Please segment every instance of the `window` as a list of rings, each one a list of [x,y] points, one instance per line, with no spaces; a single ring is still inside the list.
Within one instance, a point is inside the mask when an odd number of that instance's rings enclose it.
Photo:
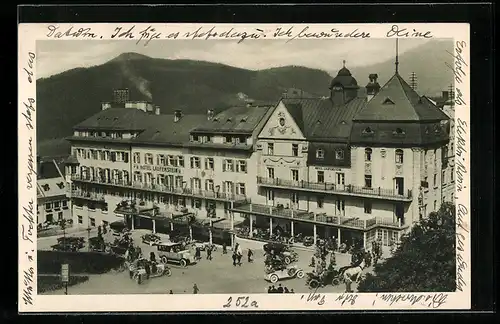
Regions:
[[[205,158],[205,169],[208,170],[214,170],[214,159],[212,158]]]
[[[299,174],[298,170],[292,169],[291,171],[292,181],[299,181]]]
[[[45,206],[46,211],[47,210],[51,210],[52,208],[52,203],[46,203]]]
[[[344,173],[336,173],[337,183],[339,185],[344,185],[345,183],[345,177]]]
[[[200,140],[199,136],[197,135],[192,135],[192,141],[195,142],[199,142]]]
[[[224,142],[227,143],[232,143],[232,137],[230,136],[225,136],[224,138]]]
[[[369,201],[365,201],[364,204],[364,213],[367,214],[371,214],[372,212],[372,203]]]
[[[345,201],[343,200],[337,200],[336,203],[336,207],[337,211],[345,211]]]
[[[237,138],[236,139],[236,143],[239,144],[246,144],[246,137],[242,136],[241,136]]]
[[[229,193],[233,193],[233,182],[229,181],[225,181],[224,184],[224,188],[223,186],[224,192]]]
[[[60,208],[60,203],[61,202],[57,201],[55,202],[54,203],[54,208],[56,209]]]
[[[268,143],[268,150],[267,154],[270,155],[274,155],[274,143]]]
[[[404,155],[403,150],[399,149],[396,149],[395,154],[395,162],[398,164],[402,164],[403,162],[403,157]]]
[[[325,158],[324,157],[324,150],[322,149],[317,149],[316,152],[316,158],[321,159]]]
[[[164,166],[165,164],[166,166],[167,161],[166,157],[163,155],[158,155],[157,161],[158,159],[158,165]]]
[[[344,151],[342,150],[336,150],[335,155],[337,160],[343,160],[344,158]]]
[[[270,201],[274,201],[274,191],[272,190],[268,190],[267,193],[267,200]]]
[[[211,179],[207,179],[205,182],[205,189],[206,191],[210,191],[213,192],[214,190],[214,181]]]
[[[370,162],[372,161],[372,149],[370,148],[366,148],[365,151],[365,161]]]
[[[320,183],[324,183],[324,171],[317,171],[317,182]]]
[[[90,222],[90,226],[93,227],[97,226],[96,225],[96,223],[95,218],[89,218]]]
[[[185,163],[184,165],[184,158],[185,157],[181,156],[176,157],[178,158],[178,163],[179,167],[184,167]]]
[[[317,208],[323,208],[324,204],[324,200],[323,197],[319,196],[317,196]]]
[[[298,156],[299,149],[299,145],[297,144],[292,144],[292,156]]]
[[[141,172],[137,171],[135,171],[133,177],[133,181],[136,182],[142,182],[142,176]]]
[[[58,219],[59,221],[63,220],[63,212],[58,212]]]
[[[240,195],[244,196],[246,195],[246,191],[245,184],[243,183],[238,183],[236,187],[236,193]]]
[[[299,197],[298,193],[294,192],[291,195],[291,201],[292,205],[297,205],[299,202]]]
[[[46,214],[46,221],[50,223],[54,221],[53,218],[53,214]]]
[[[372,188],[372,176],[370,175],[365,175],[365,188]]]
[[[273,179],[274,179],[274,168],[269,167],[267,168],[268,178]]]
[[[198,157],[191,157],[190,160],[190,164],[192,169],[200,169],[201,165],[200,158]]]
[[[437,164],[437,149],[434,149],[434,164]]]
[[[441,180],[442,184],[446,183],[446,173],[443,169],[442,174],[442,178]]]
[[[148,152],[145,156],[145,164],[153,165],[151,164],[153,164],[153,155],[149,153]]]
[[[193,208],[200,209],[202,204],[201,203],[201,199],[194,199],[190,200],[192,201],[192,206]]]
[[[175,156],[171,155],[169,155],[168,158],[168,165],[171,166],[177,167],[178,163],[178,161]]]
[[[223,168],[223,172],[233,172],[234,170],[234,165],[233,160],[227,159],[225,160],[224,161]]]
[[[201,179],[197,178],[193,178],[192,181],[192,189],[195,190],[200,190],[201,188]]]
[[[129,161],[129,154],[128,152],[124,152],[123,155],[123,162],[128,163]]]
[[[236,166],[236,172],[243,173],[247,173],[247,162],[244,160],[238,160]]]
[[[435,211],[437,211],[437,200],[434,200],[433,205],[434,212]]]
[[[437,174],[434,174],[433,177],[433,184],[435,188],[437,185]]]
[[[452,166],[450,169],[451,173],[450,171],[450,181],[454,181],[454,169]]]
[[[63,202],[62,200],[62,207],[64,208],[68,207],[68,203],[65,199]]]
[[[111,152],[111,161],[113,162],[117,161],[117,153],[115,152]],[[149,164],[153,164],[153,158],[151,154],[151,161],[150,159],[151,163]]]
[[[77,215],[78,220],[78,224],[83,224],[83,217],[79,215],[78,217]]]

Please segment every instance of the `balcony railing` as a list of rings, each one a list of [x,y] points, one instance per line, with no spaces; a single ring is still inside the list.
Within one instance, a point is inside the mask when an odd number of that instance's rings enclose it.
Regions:
[[[330,216],[325,213],[319,214],[302,210],[295,210],[284,208],[279,208],[272,206],[253,204],[248,204],[246,205],[241,205],[233,208],[233,211],[245,214],[256,214],[266,216],[272,216],[280,218],[286,218],[292,220],[302,221],[322,225],[330,225],[344,228],[366,230],[379,226],[384,227],[389,227],[399,229],[407,227],[399,221],[394,221],[390,219],[375,217],[368,219],[361,219],[356,217],[336,216]]]
[[[257,183],[261,185],[294,189],[303,189],[312,191],[350,195],[378,197],[386,199],[397,200],[404,200],[408,201],[412,199],[412,191],[408,190],[401,192],[392,189],[372,188],[368,188],[350,185],[340,185],[332,183],[322,183],[302,181],[296,181],[272,178],[257,177]]]
[[[133,182],[121,180],[107,180],[80,176],[80,175],[75,174],[71,176],[72,181],[77,181],[107,185],[125,188],[137,189],[157,192],[160,193],[174,194],[184,196],[188,196],[196,198],[203,198],[215,200],[232,201],[245,201],[246,197],[245,195],[221,192],[209,191],[199,189],[175,187],[163,185],[138,182]]]
[[[103,202],[106,200],[105,199],[104,195],[95,193],[93,192],[86,192],[75,190],[74,189],[71,193],[71,197],[94,201],[99,202]]]

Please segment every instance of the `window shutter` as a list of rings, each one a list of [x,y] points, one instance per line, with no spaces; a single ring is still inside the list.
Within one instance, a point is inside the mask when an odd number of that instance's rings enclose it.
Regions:
[[[129,153],[125,152],[124,155],[124,162],[127,163],[129,162]]]

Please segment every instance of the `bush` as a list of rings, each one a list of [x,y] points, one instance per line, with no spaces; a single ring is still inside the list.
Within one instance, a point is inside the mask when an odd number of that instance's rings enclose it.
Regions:
[[[77,252],[55,251],[38,251],[38,273],[43,274],[60,274],[62,264],[66,263],[70,265],[70,273],[75,274],[81,273],[98,274],[105,273],[122,265],[123,259],[116,255],[97,252]]]
[[[37,292],[40,294],[48,291],[52,291],[64,288],[64,284],[61,282],[61,278],[57,275],[51,276],[37,276]],[[68,284],[69,287],[85,282],[89,280],[89,276],[70,276]]]

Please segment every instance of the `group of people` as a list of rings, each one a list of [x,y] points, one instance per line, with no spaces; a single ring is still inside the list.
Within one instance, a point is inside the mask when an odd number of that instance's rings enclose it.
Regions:
[[[294,290],[292,289],[288,289],[287,287],[283,287],[280,283],[277,288],[273,285],[268,287],[267,292],[270,293],[294,293]]]

